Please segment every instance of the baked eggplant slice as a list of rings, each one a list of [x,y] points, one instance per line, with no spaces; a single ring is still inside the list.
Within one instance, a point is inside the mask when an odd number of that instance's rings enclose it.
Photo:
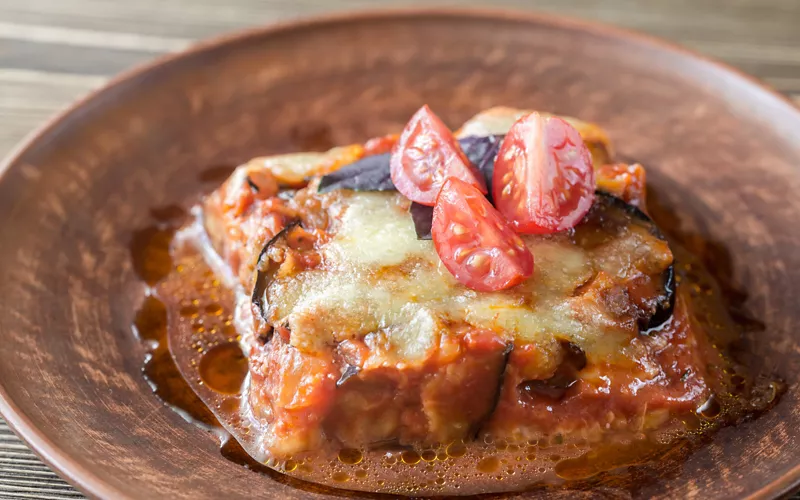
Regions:
[[[268,240],[261,250],[257,259],[255,276],[251,296],[251,302],[254,314],[258,318],[266,322],[268,304],[265,299],[265,294],[266,288],[270,280],[276,271],[280,264],[271,258],[269,254],[270,249],[283,245],[284,247],[287,234],[297,226],[300,222],[292,222],[274,236]]]
[[[662,262],[648,262],[648,257],[663,259],[663,252],[656,252],[636,261],[636,269],[642,274],[630,276],[631,285],[628,290],[632,302],[636,304],[636,318],[640,333],[653,333],[672,316],[675,301],[674,264],[671,263],[659,273],[653,274],[653,270],[662,268]],[[645,232],[662,244],[657,246],[668,247],[669,243],[664,235],[651,218],[637,207],[607,193],[597,191],[594,205],[583,221],[575,230],[577,242],[583,245],[593,245],[607,236],[618,235],[635,229]],[[630,255],[638,255],[636,248],[626,248]],[[601,233],[592,234],[590,228]]]
[[[338,170],[322,177],[318,186],[318,192],[325,193],[338,189],[347,189],[357,191],[392,191],[396,189],[391,179],[389,166],[390,154],[386,153],[365,157],[351,164],[344,166]]]
[[[569,389],[579,382],[579,373],[587,364],[586,355],[579,347],[566,341],[561,341],[561,348],[564,355],[555,372],[551,377],[543,380],[526,380],[519,384],[518,388],[522,397],[530,397],[534,395],[555,401],[561,400]]]

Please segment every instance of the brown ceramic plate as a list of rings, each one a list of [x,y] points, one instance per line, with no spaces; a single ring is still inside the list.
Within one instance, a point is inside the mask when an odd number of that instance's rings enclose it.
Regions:
[[[334,493],[300,490],[222,459],[216,438],[184,421],[155,398],[140,373],[144,349],[131,333],[131,320],[142,298],[143,286],[132,266],[128,247],[137,231],[152,224],[150,209],[187,201],[210,185],[197,178],[209,166],[234,165],[253,156],[349,143],[397,130],[421,103],[428,103],[453,126],[488,106],[503,104],[558,112],[597,122],[610,132],[621,156],[645,163],[658,203],[675,214],[669,225],[705,255],[728,288],[744,292],[734,298],[766,326],[748,339],[753,353],[790,384],[779,406],[754,421],[722,430],[686,460],[634,472],[627,480],[603,485],[603,493],[637,497],[773,498],[790,491],[800,478],[800,403],[797,383],[800,372],[800,196],[800,112],[778,95],[733,70],[658,41],[606,27],[521,13],[411,11],[333,17],[255,30],[209,43],[124,75],[50,122],[3,164],[0,182],[0,396],[0,409],[14,429],[54,468],[89,495],[106,498],[321,498]]]

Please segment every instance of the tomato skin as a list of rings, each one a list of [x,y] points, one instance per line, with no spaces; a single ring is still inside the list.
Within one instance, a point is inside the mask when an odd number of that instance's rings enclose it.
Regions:
[[[399,139],[399,135],[395,134],[390,134],[382,136],[371,138],[363,145],[364,152],[364,156],[376,155],[390,152]]]
[[[510,129],[499,149],[493,175],[493,198],[496,206],[517,232],[529,234],[547,234],[571,228],[578,224],[591,207],[594,200],[595,176],[590,153],[577,130],[560,118],[552,116],[543,117],[537,113],[532,113],[519,119]]]
[[[483,194],[488,193],[483,176],[467,159],[454,136],[442,121],[425,105],[416,112],[405,127],[392,151],[390,162],[391,178],[399,192],[411,200],[424,205],[433,206],[440,189],[447,177],[456,177],[474,186]]]
[[[506,289],[521,283],[533,273],[534,265],[533,255],[521,239],[508,224],[502,216],[476,187],[457,178],[448,178],[441,189],[433,212],[432,237],[437,252],[444,265],[459,282],[474,290],[481,291],[496,291]]]

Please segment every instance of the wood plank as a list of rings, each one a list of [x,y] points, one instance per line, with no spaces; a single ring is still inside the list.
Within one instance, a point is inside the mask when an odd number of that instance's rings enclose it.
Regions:
[[[99,76],[63,74],[30,70],[4,69],[0,68],[0,157],[4,154],[29,133],[51,116],[78,98],[103,84],[108,78]]]
[[[5,422],[0,419],[0,498],[8,499],[33,498],[59,500],[72,500],[84,498],[83,496],[52,471],[44,464],[14,435]]]
[[[161,37],[131,33],[99,31],[53,26],[12,23],[0,21],[0,38],[13,40],[99,48],[117,50],[129,50],[158,53],[183,49],[190,44],[192,40],[172,37]]]
[[[57,30],[52,41],[4,40],[0,44],[0,68],[13,69],[29,69],[42,72],[61,73],[73,73],[81,75],[112,75],[148,61],[161,54],[176,48],[191,45],[189,39],[148,37],[138,38],[125,35],[117,38],[117,45],[128,47],[124,49],[109,50],[98,46],[107,34],[109,39],[120,34],[92,32],[84,38],[85,33],[79,30]],[[690,41],[684,44],[688,47],[726,62],[749,74],[759,76],[778,90],[789,93],[800,92],[800,44],[797,49],[781,46],[761,47],[761,51],[752,50],[739,50],[739,43],[726,44],[714,43],[708,46],[703,42]],[[143,50],[132,49],[140,41],[145,46]],[[70,40],[59,40],[62,35]],[[0,22],[0,40],[3,34]]]
[[[24,2],[5,0],[0,5],[0,19],[9,22],[74,27],[103,31],[132,31],[143,34],[196,38],[239,27],[261,24],[303,15],[359,8],[391,7],[400,4],[395,0],[239,0],[232,2],[219,2],[215,0],[138,0],[134,2],[120,2],[112,0],[28,0]],[[678,0],[666,1],[616,0],[599,2],[595,0],[540,0],[534,5],[538,10],[594,19],[637,28],[674,38],[704,40],[739,40],[749,42],[790,42],[800,37],[794,24],[800,11],[800,4],[794,0]],[[490,3],[496,7],[532,9],[529,0],[498,0]],[[484,0],[463,0],[458,5],[476,6],[487,5]]]
[[[165,4],[160,0],[140,0],[136,2],[111,2],[107,0],[36,0],[25,2],[3,0],[0,4],[0,66],[25,67],[26,61],[31,61],[39,70],[84,72],[92,74],[110,74],[147,59],[153,54],[179,49],[193,40],[240,28],[268,23],[287,18],[350,8],[394,5],[394,1],[338,0],[332,3],[316,0],[239,0],[235,5],[221,4],[215,0],[174,0]],[[616,0],[599,3],[594,0],[576,0],[566,5],[556,0],[545,0],[536,4],[540,10],[609,22],[644,31],[670,39],[769,80],[782,91],[800,91],[793,79],[800,77],[800,2],[792,0],[722,0],[642,2],[638,0]],[[522,0],[502,0],[498,6],[523,8],[529,4]],[[116,48],[126,53],[113,58],[106,58],[101,48]],[[465,5],[481,4],[480,0],[466,0]],[[78,51],[76,47],[85,47],[87,52]]]
[[[135,65],[143,63],[153,58],[155,53],[149,51],[127,50],[110,50],[98,47],[79,47],[57,43],[44,43],[10,39],[0,40],[0,68],[25,69],[61,73],[72,73],[92,75],[108,75],[118,73]]]

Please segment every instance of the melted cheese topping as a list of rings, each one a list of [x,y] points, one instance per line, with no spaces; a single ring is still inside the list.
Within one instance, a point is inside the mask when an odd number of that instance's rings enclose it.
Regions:
[[[619,260],[595,255],[599,249],[586,250],[572,242],[566,233],[548,236],[526,236],[524,240],[535,256],[535,272],[527,281],[509,290],[490,293],[472,291],[458,283],[441,263],[431,241],[417,240],[412,219],[404,208],[402,197],[395,193],[349,193],[328,210],[333,222],[333,237],[322,249],[323,265],[290,277],[275,279],[267,291],[273,322],[290,325],[292,345],[302,350],[314,352],[349,338],[380,338],[389,359],[401,359],[406,362],[422,362],[450,331],[447,325],[464,324],[499,332],[511,341],[551,346],[560,338],[576,343],[592,356],[603,357],[616,353],[631,339],[631,331],[620,329],[601,307],[584,307],[574,295],[575,290],[602,269],[612,276],[621,273]],[[630,231],[608,243],[618,249],[632,246],[649,253],[646,234]]]
[[[396,266],[413,257],[428,258],[433,250],[432,241],[417,240],[412,218],[400,206],[398,197],[381,193],[359,193],[350,197],[348,205],[338,208],[343,210],[338,230],[333,241],[325,250],[326,260],[342,267],[351,266],[363,268]]]

